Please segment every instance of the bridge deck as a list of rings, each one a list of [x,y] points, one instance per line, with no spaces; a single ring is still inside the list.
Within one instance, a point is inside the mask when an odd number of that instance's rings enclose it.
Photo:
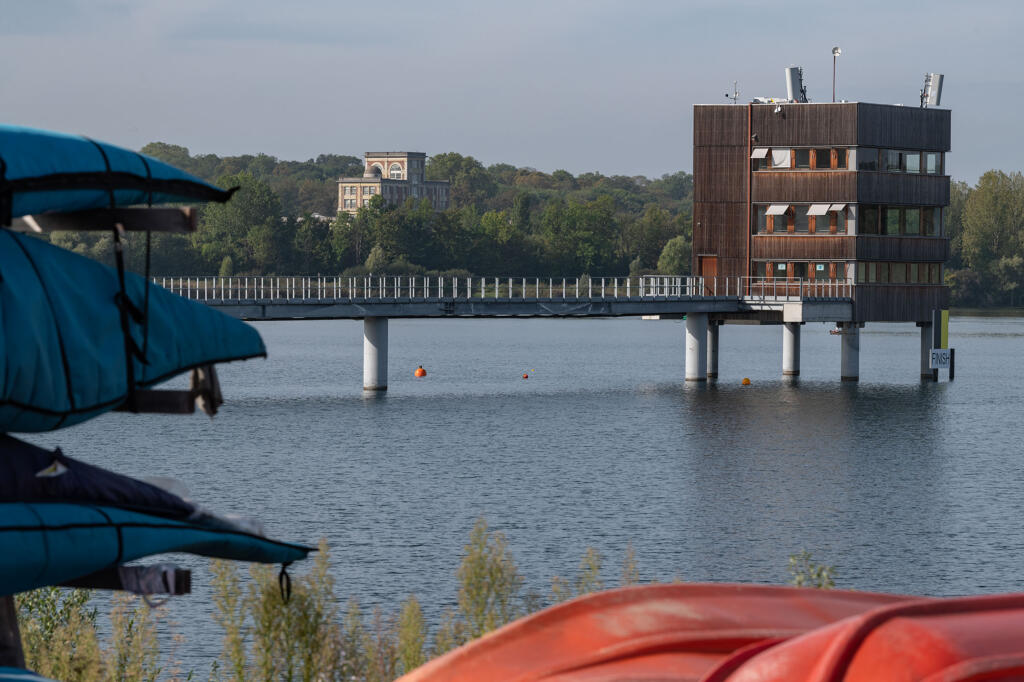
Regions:
[[[154,281],[181,295],[217,307],[229,315],[249,320],[401,318],[494,317],[679,316],[689,313],[748,314],[754,316],[770,311],[782,313],[786,321],[844,321],[852,319],[852,291],[849,283],[833,281],[824,282],[756,280],[742,277],[716,280],[694,277],[648,276],[637,278],[576,279],[544,282],[522,278],[392,278],[248,278],[159,278]],[[529,295],[548,292],[549,296]]]

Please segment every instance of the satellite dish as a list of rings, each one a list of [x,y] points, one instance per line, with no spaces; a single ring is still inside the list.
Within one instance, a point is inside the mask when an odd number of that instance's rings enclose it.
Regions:
[[[838,46],[836,46],[832,48],[832,55],[835,57],[841,55],[841,48]]]

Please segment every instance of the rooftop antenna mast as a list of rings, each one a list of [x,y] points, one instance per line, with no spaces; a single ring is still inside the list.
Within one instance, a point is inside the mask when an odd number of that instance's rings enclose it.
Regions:
[[[836,75],[837,59],[841,54],[841,49],[838,45],[832,48],[833,62],[833,83],[832,102],[834,103],[836,100]]]
[[[736,104],[740,93],[738,89],[738,82],[734,80],[733,85],[733,93],[730,95],[728,92],[724,94],[726,98],[731,100],[732,104]]]

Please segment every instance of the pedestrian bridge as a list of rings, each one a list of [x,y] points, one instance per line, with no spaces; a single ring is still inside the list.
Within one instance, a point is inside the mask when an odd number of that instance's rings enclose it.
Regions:
[[[735,313],[789,310],[787,317],[800,316],[814,309],[821,321],[849,321],[853,284],[844,280],[800,280],[729,277],[652,276],[601,278],[557,278],[379,276],[375,277],[187,277],[154,278],[154,282],[182,296],[214,306],[233,316],[249,320],[336,319],[447,317],[550,317],[683,315],[687,313]]]
[[[388,319],[413,318],[645,316],[656,319],[686,319],[686,380],[699,381],[717,378],[719,329],[724,320],[783,324],[783,375],[799,375],[800,325],[805,322],[835,322],[843,328],[842,378],[856,380],[859,363],[859,326],[853,322],[852,282],[844,280],[808,280],[779,278],[660,276],[570,278],[377,276],[365,277],[155,277],[153,282],[185,297],[217,307],[232,316],[248,320],[285,320],[362,319],[364,323],[364,390],[382,391],[387,389]]]

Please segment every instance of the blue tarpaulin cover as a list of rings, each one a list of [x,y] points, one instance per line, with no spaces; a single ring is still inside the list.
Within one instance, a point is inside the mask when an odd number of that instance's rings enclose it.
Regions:
[[[34,214],[147,204],[159,204],[198,201],[227,201],[233,190],[224,190],[165,163],[139,153],[79,136],[18,126],[0,125],[0,224],[6,224],[13,218]]]
[[[0,681],[23,682],[57,682],[49,678],[45,678],[25,669],[9,667],[0,667]]]
[[[115,269],[30,236],[0,229],[0,432],[39,432],[79,423],[123,404],[129,392],[126,353],[121,316],[114,299],[120,290]],[[129,321],[130,335],[139,349],[143,350],[146,363],[133,357],[135,387],[148,387],[197,366],[267,355],[259,333],[251,326],[200,303],[190,301],[127,272],[126,295],[137,310],[145,310],[145,289],[149,287],[147,321]]]
[[[270,540],[240,523],[213,515],[191,502],[148,483],[114,473],[29,444],[8,436],[0,436],[0,596],[72,580],[108,567],[155,554],[185,552],[219,558],[268,563],[287,563],[304,558],[312,548]]]

